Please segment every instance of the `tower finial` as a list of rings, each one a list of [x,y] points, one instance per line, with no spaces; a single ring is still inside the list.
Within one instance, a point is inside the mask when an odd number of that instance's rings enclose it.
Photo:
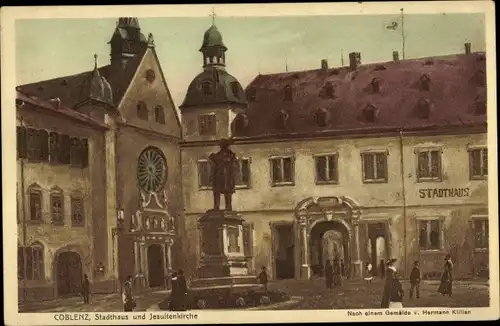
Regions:
[[[210,15],[212,18],[212,25],[215,25],[215,21],[216,15],[214,8],[215,7],[212,7],[212,11],[211,11]]]
[[[94,59],[95,69],[97,69],[97,61],[98,55],[96,54],[94,54]]]

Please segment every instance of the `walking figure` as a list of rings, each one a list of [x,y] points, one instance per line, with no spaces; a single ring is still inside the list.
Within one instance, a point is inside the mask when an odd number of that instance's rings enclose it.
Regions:
[[[385,272],[385,280],[382,298],[381,303],[381,308],[389,308],[389,305],[391,297],[391,291],[393,287],[393,280],[396,270],[394,264],[396,260],[397,259],[389,259],[386,264],[387,268]]]
[[[451,257],[448,253],[445,258],[445,263],[444,270],[441,277],[441,282],[437,292],[441,293],[443,295],[448,295],[450,298],[452,294],[452,274],[453,264],[451,260]]]
[[[187,283],[182,270],[172,273],[171,283],[172,287],[170,301],[170,307],[169,307],[171,311],[183,311],[187,310]]]
[[[82,285],[82,295],[84,303],[85,304],[89,304],[90,290],[90,283],[87,274],[84,274],[84,279]]]
[[[124,311],[127,312],[134,311],[132,310],[136,307],[136,303],[133,298],[132,291],[132,276],[128,276],[126,281],[123,286],[122,293],[122,299],[124,307]]]
[[[368,283],[372,283],[373,276],[372,269],[372,265],[369,261],[366,266],[366,277],[364,278],[367,284]]]
[[[330,260],[328,260],[326,261],[325,270],[325,275],[326,285],[327,289],[332,289],[333,281],[333,267]]]
[[[264,286],[265,291],[267,291],[268,279],[267,271],[265,266],[262,266],[261,271],[257,277],[259,284],[263,284]]]
[[[419,267],[419,262],[415,260],[412,270],[410,274],[410,284],[411,284],[409,296],[411,300],[413,297],[413,295],[416,291],[416,298],[418,299],[420,296],[420,287],[421,275]]]

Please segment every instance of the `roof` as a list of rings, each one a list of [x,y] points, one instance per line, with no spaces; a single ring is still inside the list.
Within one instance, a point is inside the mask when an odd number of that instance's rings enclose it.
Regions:
[[[247,105],[245,93],[241,85],[237,79],[224,70],[216,67],[207,67],[204,71],[195,77],[188,87],[184,101],[180,107],[183,111],[188,108],[197,107],[206,107],[207,105],[228,104],[234,104],[243,106]],[[210,93],[205,93],[205,88],[209,86]]]
[[[107,126],[99,121],[94,119],[87,115],[79,112],[75,110],[62,105],[56,106],[55,104],[43,99],[38,98],[33,96],[29,96],[18,91],[16,95],[16,100],[22,101],[24,103],[23,107],[29,108],[29,106],[36,107],[42,109],[47,110],[53,113],[62,115],[94,127],[107,128]],[[25,105],[28,104],[28,106]]]
[[[318,69],[305,71],[258,75],[246,88],[248,107],[244,122],[236,132],[236,137],[282,136],[323,134],[334,131],[363,130],[416,129],[481,124],[486,124],[486,115],[477,113],[474,107],[484,106],[486,94],[485,83],[485,54],[480,52],[467,55],[456,55],[360,65],[354,70],[349,67],[332,68],[327,70]],[[422,107],[430,110],[428,117],[421,117],[420,112]],[[368,120],[366,112],[373,112],[375,117],[374,123]],[[286,85],[290,91],[291,99],[285,99]],[[319,116],[326,117],[324,123],[318,123]],[[427,78],[428,90],[422,86]],[[284,124],[276,123],[286,120]]]
[[[218,46],[225,48],[226,48],[223,42],[222,36],[215,25],[213,25],[204,33],[203,42],[200,51],[205,48],[209,47]]]
[[[35,96],[44,99],[48,99],[58,97],[65,106],[72,107],[81,102],[88,99],[88,94],[83,97],[85,86],[93,72],[93,70],[77,74],[18,86],[17,90],[25,94]],[[134,58],[130,59],[123,73],[117,74],[112,73],[111,65],[101,66],[98,70],[99,75],[107,80],[111,86],[112,92],[112,98],[115,106],[118,106],[134,75],[142,59],[142,55],[139,55]]]

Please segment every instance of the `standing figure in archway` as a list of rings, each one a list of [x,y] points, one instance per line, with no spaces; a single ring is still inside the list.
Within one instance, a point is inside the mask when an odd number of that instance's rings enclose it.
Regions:
[[[327,289],[332,289],[333,279],[334,275],[333,274],[333,267],[330,260],[328,260],[326,261],[325,270],[325,277],[326,285]]]
[[[234,167],[236,160],[236,155],[229,149],[230,141],[226,139],[222,139],[220,142],[220,148],[219,152],[211,154],[209,158],[213,164],[213,169],[211,177],[214,199],[214,210],[220,210],[220,195],[223,194],[225,201],[225,210],[232,211],[232,195],[235,191]]]
[[[342,281],[341,278],[341,270],[340,263],[338,257],[335,257],[334,261],[333,262],[333,279],[334,285],[335,287],[340,286],[341,286]]]

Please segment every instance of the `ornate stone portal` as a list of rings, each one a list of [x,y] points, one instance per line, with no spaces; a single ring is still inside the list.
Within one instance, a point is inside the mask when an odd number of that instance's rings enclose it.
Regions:
[[[296,220],[295,227],[297,236],[295,242],[298,249],[297,257],[299,257],[298,263],[296,263],[296,275],[300,275],[300,279],[309,279],[311,275],[310,248],[310,237],[313,229],[321,224],[328,225],[324,222],[331,222],[330,230],[334,224],[339,225],[347,238],[348,250],[347,250],[351,267],[349,275],[354,278],[362,278],[363,271],[360,253],[360,242],[359,219],[361,212],[358,204],[352,199],[346,196],[341,197],[310,197],[305,199],[298,204],[295,211]]]

